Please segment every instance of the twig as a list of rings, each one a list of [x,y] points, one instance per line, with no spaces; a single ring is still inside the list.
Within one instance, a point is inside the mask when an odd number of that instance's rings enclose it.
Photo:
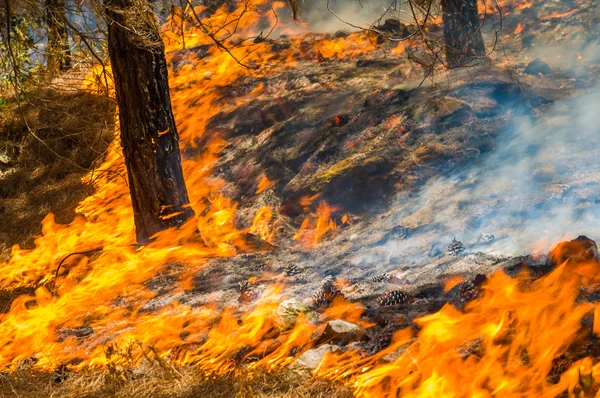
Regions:
[[[91,255],[103,250],[103,248],[97,248],[89,250],[85,251],[75,252],[69,254],[60,261],[57,267],[55,272],[55,276],[53,280],[53,284],[51,289],[49,289],[50,292],[53,296],[56,286],[56,280],[57,280],[60,269],[64,262],[69,258],[75,255],[87,255],[85,256]]]

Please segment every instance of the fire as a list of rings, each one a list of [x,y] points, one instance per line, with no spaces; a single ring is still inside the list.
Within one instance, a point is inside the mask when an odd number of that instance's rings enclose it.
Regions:
[[[572,15],[579,11],[579,8],[575,8],[569,11],[560,13],[558,12],[553,12],[553,13],[542,18],[543,21],[548,21],[554,19],[558,19],[567,17]]]
[[[297,241],[304,250],[309,250],[315,247],[327,236],[333,237],[340,228],[333,219],[332,216],[338,209],[336,206],[330,206],[325,200],[320,200],[316,212],[309,214],[303,221],[298,232],[294,235],[293,239]],[[342,224],[347,223],[349,217],[345,214],[342,218]],[[304,203],[310,203],[313,198],[304,198]]]
[[[464,282],[465,278],[459,275],[455,275],[447,278],[444,285],[444,292],[446,293],[459,284],[463,282]]]
[[[269,227],[275,210],[266,206],[258,210],[249,231],[236,228],[236,203],[221,194],[226,182],[212,176],[213,168],[227,142],[215,135],[203,148],[198,148],[199,139],[212,133],[206,129],[211,117],[262,96],[265,86],[259,84],[246,96],[222,99],[218,90],[247,75],[263,77],[277,69],[292,67],[295,60],[302,59],[302,43],[309,41],[322,58],[354,57],[375,49],[368,34],[356,34],[338,40],[306,38],[294,39],[289,50],[274,52],[266,40],[250,46],[235,46],[222,29],[218,37],[231,46],[230,54],[214,46],[201,27],[191,24],[183,31],[164,31],[169,51],[202,45],[209,45],[206,57],[198,58],[192,52],[182,55],[188,61],[170,72],[171,96],[185,155],[182,165],[196,217],[179,229],[160,232],[152,243],[142,248],[134,246],[133,219],[124,163],[117,142],[113,143],[100,172],[89,175],[96,192],[78,205],[79,216],[70,225],[60,225],[48,214],[32,251],[14,247],[10,261],[0,264],[0,286],[7,291],[25,286],[32,291],[15,299],[8,312],[0,315],[0,364],[10,371],[26,360],[47,371],[64,362],[77,369],[133,366],[148,353],[176,364],[191,364],[212,376],[236,372],[242,362],[247,369],[275,370],[286,366],[312,345],[322,326],[308,314],[300,313],[291,324],[284,324],[275,312],[285,296],[282,283],[270,286],[243,305],[244,313],[232,308],[221,308],[217,300],[197,307],[175,302],[155,312],[144,311],[141,306],[157,295],[145,283],[171,265],[184,264],[185,270],[175,287],[177,293],[189,288],[191,279],[211,257],[232,256],[248,250],[244,242],[248,231],[269,242],[276,237]],[[600,264],[590,256],[573,257],[579,248],[559,246],[552,257],[558,265],[552,272],[536,280],[525,270],[513,278],[499,270],[483,284],[481,294],[461,311],[448,304],[438,312],[415,320],[417,327],[396,331],[388,348],[367,357],[356,351],[327,355],[316,371],[316,376],[342,381],[353,387],[358,397],[408,396],[508,396],[556,396],[566,391],[574,395],[589,394],[594,384],[600,383],[600,365],[587,356],[567,363],[565,371],[557,363],[589,334],[600,332],[597,316],[590,328],[589,317],[600,313],[600,307],[579,298],[581,294],[595,292],[600,281]],[[307,210],[316,202],[318,208],[308,213],[294,238],[306,251],[340,230],[333,215],[340,210],[315,196],[300,201]],[[264,13],[257,10],[268,2],[260,0],[230,14],[221,9],[204,24],[210,30],[237,19],[240,36],[251,36]],[[341,318],[369,327],[361,318],[364,308],[337,298],[318,320]],[[257,195],[274,184],[264,175],[258,183]],[[446,291],[461,281],[456,278],[447,281]],[[394,116],[390,125],[400,126],[401,120]],[[349,223],[348,215],[341,216],[341,224]],[[176,54],[171,52],[168,57],[173,63]]]
[[[517,35],[523,32],[524,28],[522,24],[520,22],[515,29],[514,34]]]
[[[600,364],[594,364],[590,357],[568,363],[565,371],[556,368],[566,352],[593,331],[585,327],[584,318],[597,312],[599,307],[578,298],[582,291],[595,292],[599,280],[600,263],[591,254],[592,246],[573,241],[557,247],[550,257],[566,260],[548,275],[534,281],[526,270],[512,278],[501,271],[494,273],[484,285],[482,295],[468,304],[463,313],[447,304],[437,313],[419,318],[415,321],[421,330],[414,337],[409,329],[397,332],[390,346],[374,356],[365,358],[354,352],[348,352],[341,355],[330,354],[321,364],[318,370],[319,376],[345,381],[355,388],[356,395],[361,397],[424,396],[559,396],[563,391],[589,393],[593,384],[600,381]],[[398,351],[400,356],[391,362],[382,361],[383,356]],[[582,375],[591,380],[582,383]],[[594,333],[599,329],[595,320]],[[584,253],[578,257],[573,253]]]
[[[258,236],[267,242],[271,242],[273,240],[274,234],[269,225],[270,222],[273,216],[273,211],[270,206],[266,206],[261,208],[257,211],[252,225],[249,232]]]
[[[216,47],[203,29],[216,29],[235,19],[239,38],[256,35],[255,27],[266,19],[275,24],[273,10],[281,7],[282,3],[269,4],[266,0],[244,2],[237,11],[230,13],[220,10],[200,27],[189,21],[183,32],[169,30],[167,23],[164,33],[169,62],[175,64],[177,56],[186,60],[170,71],[171,99],[185,155],[182,164],[190,198],[196,217],[180,228],[160,232],[151,244],[140,248],[134,245],[133,218],[125,168],[118,141],[113,142],[102,166],[85,178],[95,186],[95,193],[81,202],[77,210],[80,215],[69,225],[58,225],[50,213],[43,222],[42,235],[36,239],[34,250],[13,248],[10,260],[0,264],[0,286],[7,291],[27,286],[33,293],[15,298],[8,313],[0,314],[0,365],[12,369],[24,360],[33,361],[41,369],[51,369],[59,363],[71,363],[80,368],[105,366],[121,362],[121,351],[133,350],[136,358],[144,355],[151,346],[163,357],[179,363],[193,363],[210,372],[223,373],[235,367],[229,354],[252,347],[247,355],[262,353],[261,360],[253,366],[281,367],[308,345],[311,330],[307,320],[300,319],[292,331],[273,335],[274,321],[268,320],[279,299],[279,287],[268,289],[249,312],[239,317],[231,309],[221,313],[213,303],[196,308],[176,303],[150,315],[136,309],[157,294],[143,284],[171,264],[186,264],[174,289],[181,292],[193,286],[193,277],[203,266],[207,258],[232,255],[249,250],[244,240],[248,231],[269,242],[275,235],[268,227],[274,212],[269,208],[259,209],[249,230],[236,229],[237,204],[221,194],[226,182],[212,176],[212,170],[227,142],[214,135],[203,148],[198,148],[198,140],[211,132],[205,128],[214,115],[253,100],[263,94],[264,85],[258,85],[244,97],[222,99],[218,91],[246,75],[264,76],[275,69],[292,67],[304,50],[298,45],[303,39],[294,40],[288,51],[272,52],[269,42],[258,42],[251,46],[239,46],[221,29],[218,36],[229,48],[230,54]],[[342,40],[313,41],[313,45],[328,56],[352,56],[368,50],[367,40],[358,35]],[[325,214],[331,214],[332,208],[324,204],[319,206],[316,231],[309,240],[314,245],[336,226]],[[182,38],[187,49],[202,45],[207,46],[208,55],[200,59],[192,52],[176,54],[183,47]],[[87,89],[96,90],[104,78],[99,67],[85,85]],[[259,181],[257,193],[269,188],[274,183],[265,177]],[[89,329],[94,332],[81,339],[74,336]],[[132,341],[140,344],[129,350]],[[237,344],[231,344],[232,335]]]
[[[259,194],[268,189],[272,187],[276,182],[277,181],[271,181],[264,175],[263,175],[258,183],[258,186],[256,191],[255,194]]]

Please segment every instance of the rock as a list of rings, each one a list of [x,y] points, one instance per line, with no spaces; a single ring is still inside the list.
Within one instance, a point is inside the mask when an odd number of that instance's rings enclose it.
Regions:
[[[317,316],[312,312],[308,306],[297,299],[293,298],[285,301],[281,303],[275,311],[275,315],[277,320],[278,326],[283,330],[287,330],[293,328],[295,324],[296,320],[300,314],[304,314],[311,319]]]
[[[540,59],[535,59],[535,60],[529,63],[524,71],[526,74],[535,75],[541,74],[544,75],[552,73],[552,70],[549,65]]]
[[[341,320],[334,320],[329,322],[328,322],[318,342],[325,342],[343,345],[362,340],[366,338],[366,330],[359,325]]]
[[[309,350],[305,352],[295,361],[290,365],[290,369],[296,372],[311,372],[315,370],[321,362],[327,353],[332,352],[338,352],[342,351],[340,347],[330,344],[325,344],[316,348]]]
[[[493,234],[487,233],[483,233],[479,236],[478,241],[479,243],[483,243],[487,244],[492,242],[495,240],[495,236]]]

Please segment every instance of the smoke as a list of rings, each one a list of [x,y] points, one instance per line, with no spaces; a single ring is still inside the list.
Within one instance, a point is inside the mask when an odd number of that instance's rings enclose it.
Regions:
[[[338,31],[354,31],[357,29],[351,25],[367,28],[380,20],[382,22],[388,18],[397,18],[403,20],[409,20],[408,13],[408,9],[405,1],[399,0],[329,0],[329,9],[327,0],[310,0],[305,2],[301,3],[301,19],[306,22],[309,30],[316,33],[330,33]]]
[[[368,263],[386,260],[393,263],[395,258],[405,263],[426,263],[432,257],[443,253],[454,238],[464,243],[468,249],[491,254],[510,255],[526,254],[538,250],[544,252],[560,240],[583,234],[600,239],[600,111],[600,91],[596,88],[579,97],[552,104],[535,123],[529,117],[521,117],[510,131],[506,131],[497,142],[497,149],[476,165],[449,178],[440,178],[427,182],[417,195],[398,197],[394,211],[395,224],[405,226],[414,232],[407,239],[389,242],[357,257],[355,261]]]

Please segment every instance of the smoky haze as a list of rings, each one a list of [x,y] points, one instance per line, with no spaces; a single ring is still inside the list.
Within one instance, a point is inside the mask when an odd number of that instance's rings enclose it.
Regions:
[[[327,0],[310,0],[301,3],[301,20],[306,23],[309,30],[318,33],[329,33],[341,30],[350,31],[357,30],[352,25],[367,28],[379,20],[383,21],[387,18],[397,18],[407,21],[410,19],[407,13],[408,9],[405,1],[381,0],[329,0],[329,10]]]
[[[443,253],[454,238],[464,243],[468,250],[501,255],[516,255],[547,250],[558,241],[583,234],[600,239],[600,111],[600,90],[596,88],[580,96],[552,104],[535,123],[531,117],[519,117],[511,131],[507,131],[498,139],[496,149],[467,170],[449,177],[432,179],[415,195],[399,197],[394,207],[395,223],[420,231],[401,241],[390,241],[385,245],[358,255],[353,261],[360,263],[384,262],[396,258],[408,263],[427,263],[428,256],[436,256]]]

